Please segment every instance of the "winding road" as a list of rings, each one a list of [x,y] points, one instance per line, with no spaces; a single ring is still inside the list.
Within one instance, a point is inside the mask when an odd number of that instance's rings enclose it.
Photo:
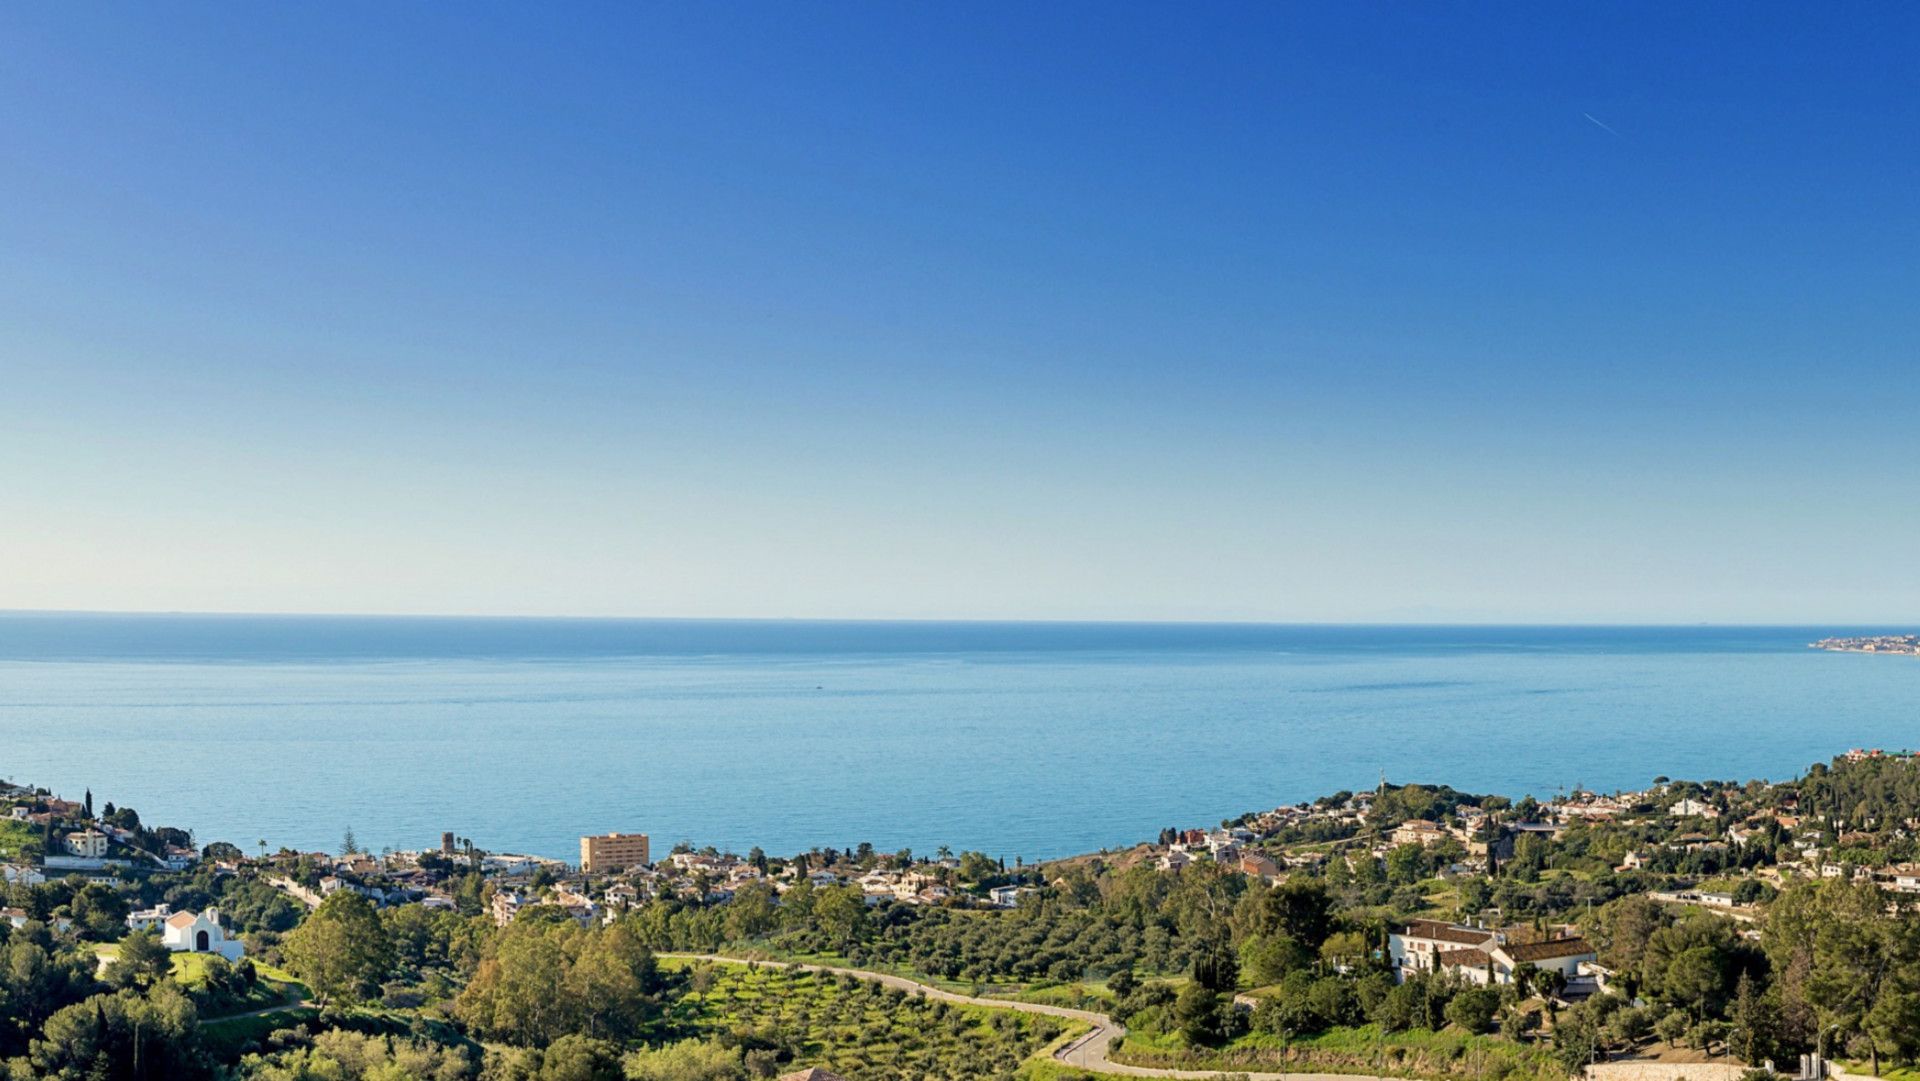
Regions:
[[[1256,1081],[1402,1081],[1365,1075],[1343,1074],[1184,1070],[1137,1066],[1113,1062],[1107,1056],[1111,1039],[1126,1035],[1125,1027],[1105,1014],[1055,1005],[976,997],[954,993],[900,976],[860,969],[807,963],[760,960],[709,954],[662,952],[659,957],[730,964],[754,964],[766,967],[849,976],[878,982],[889,987],[924,994],[927,998],[951,1003],[1060,1017],[1091,1025],[1091,1031],[1054,1051],[1053,1058],[1067,1065],[1114,1076],[1168,1078],[1204,1081],[1228,1076]]]

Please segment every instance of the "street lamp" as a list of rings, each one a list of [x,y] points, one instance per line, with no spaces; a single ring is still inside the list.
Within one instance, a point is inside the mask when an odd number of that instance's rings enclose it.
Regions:
[[[1826,1072],[1825,1064],[1828,1057],[1828,1038],[1830,1034],[1838,1030],[1841,1026],[1841,1022],[1834,1022],[1821,1030],[1817,1043],[1820,1061],[1819,1066],[1820,1072],[1824,1076]]]

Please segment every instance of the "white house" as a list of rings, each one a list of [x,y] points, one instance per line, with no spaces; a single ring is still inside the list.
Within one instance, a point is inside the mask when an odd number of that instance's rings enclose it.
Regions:
[[[1011,886],[1000,886],[989,889],[989,896],[991,903],[998,907],[1005,908],[1016,908],[1022,895],[1034,892],[1031,887]]]
[[[1391,836],[1393,843],[1397,845],[1408,844],[1418,844],[1428,846],[1444,841],[1449,835],[1445,828],[1433,821],[1416,819],[1404,822],[1395,828]]]
[[[1570,981],[1579,974],[1580,964],[1597,962],[1597,954],[1583,938],[1569,937],[1522,944],[1506,943],[1492,951],[1498,983],[1511,982],[1512,972],[1523,964],[1532,964],[1538,971],[1558,973]]]
[[[211,907],[200,913],[179,912],[168,917],[162,926],[162,944],[174,952],[215,953],[233,962],[244,955],[244,945],[236,939],[230,939],[219,921],[218,909]]]
[[[125,921],[131,931],[137,932],[150,930],[161,926],[173,915],[170,905],[162,903],[151,908],[132,911]]]
[[[1459,954],[1447,959],[1447,967],[1456,967],[1463,962],[1484,966],[1488,950],[1504,942],[1504,936],[1492,929],[1451,924],[1433,920],[1413,920],[1405,927],[1389,934],[1389,956],[1399,980],[1416,971],[1435,971],[1442,967],[1442,955]],[[1468,956],[1468,951],[1479,954],[1477,958]]]
[[[1497,952],[1491,953],[1479,948],[1464,947],[1441,951],[1433,957],[1435,970],[1447,972],[1466,982],[1486,986],[1497,982],[1505,983],[1509,974],[1498,967]]]
[[[1684,798],[1669,807],[1668,814],[1673,817],[1696,817],[1715,818],[1719,817],[1718,809],[1707,803],[1689,798]]]
[[[532,899],[512,890],[499,890],[494,894],[491,904],[491,914],[497,926],[505,927],[515,920],[521,908],[530,904]]]
[[[1539,942],[1515,943],[1503,930],[1467,926],[1431,920],[1416,920],[1389,934],[1389,955],[1399,980],[1419,971],[1449,971],[1463,979],[1481,985],[1512,983],[1515,970],[1529,964],[1538,970],[1559,972],[1570,980],[1578,974],[1580,963],[1598,960],[1590,945],[1578,937],[1555,938]]]
[[[108,849],[108,838],[105,834],[93,829],[69,834],[64,838],[64,845],[68,852],[75,856],[96,859],[104,857]]]
[[[1874,878],[1883,888],[1902,893],[1920,893],[1920,865],[1904,863],[1892,866],[1876,873]]]
[[[487,873],[509,876],[531,875],[539,869],[543,861],[536,857],[517,854],[500,853],[483,856],[483,865]]]

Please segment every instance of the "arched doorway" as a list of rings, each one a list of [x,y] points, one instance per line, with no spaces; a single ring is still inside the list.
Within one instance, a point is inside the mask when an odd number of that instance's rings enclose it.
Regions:
[[[196,933],[195,944],[195,948],[197,952],[208,952],[210,943],[209,934],[206,930],[201,930]]]

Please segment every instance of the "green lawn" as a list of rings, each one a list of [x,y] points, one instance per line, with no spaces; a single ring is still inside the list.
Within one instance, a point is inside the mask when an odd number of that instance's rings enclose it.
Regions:
[[[171,973],[175,981],[190,990],[197,990],[204,986],[208,969],[214,955],[182,952],[173,954],[171,958]]]

